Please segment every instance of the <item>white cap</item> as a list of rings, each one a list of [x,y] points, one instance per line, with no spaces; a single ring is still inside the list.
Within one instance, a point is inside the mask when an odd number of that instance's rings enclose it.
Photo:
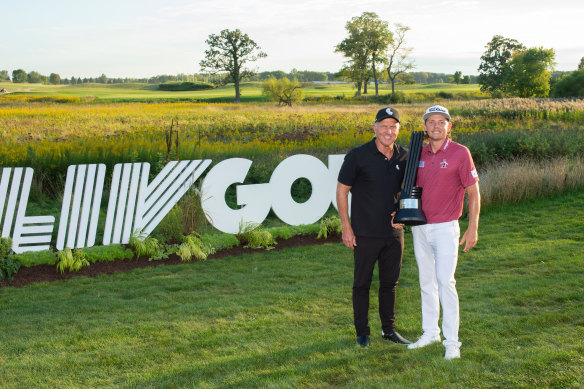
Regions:
[[[437,114],[444,116],[450,122],[451,118],[448,111],[445,107],[438,105],[434,105],[426,110],[425,115],[424,113],[423,118],[424,122],[428,117],[432,115]]]

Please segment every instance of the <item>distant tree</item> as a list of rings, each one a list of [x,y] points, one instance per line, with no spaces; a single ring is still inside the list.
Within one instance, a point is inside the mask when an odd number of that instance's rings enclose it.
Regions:
[[[7,70],[3,70],[1,71],[0,72],[0,81],[10,81],[10,79],[9,74]]]
[[[584,97],[584,66],[576,71],[564,76],[559,79],[552,88],[550,94],[551,97]]]
[[[60,84],[61,80],[60,75],[55,73],[51,73],[49,76],[49,82],[52,84],[56,85]]]
[[[100,83],[107,84],[108,78],[105,74],[102,73],[100,76],[95,79],[96,84],[97,83]]]
[[[12,72],[12,82],[15,83],[25,83],[27,80],[27,73],[22,69],[17,69]]]
[[[262,81],[266,80],[270,78],[281,79],[287,77],[287,74],[283,71],[267,71],[259,73],[259,80]]]
[[[292,104],[302,101],[304,93],[299,82],[295,78],[292,82],[287,78],[283,78],[278,80],[274,78],[271,78],[263,82],[263,94],[268,96],[273,101],[277,101],[278,105],[282,105],[292,106]]]
[[[414,78],[417,84],[424,84],[428,83],[429,78],[429,74],[426,72],[411,72],[407,74],[411,74]]]
[[[486,50],[481,57],[481,63],[478,69],[479,73],[478,81],[481,91],[488,93],[495,97],[507,94],[508,85],[507,82],[507,73],[509,69],[508,63],[515,52],[526,49],[523,45],[514,39],[505,38],[500,35],[495,35],[487,45]]]
[[[345,26],[348,36],[340,43],[335,48],[335,52],[341,52],[348,60],[341,71],[345,76],[355,82],[357,89],[357,95],[361,95],[361,87],[364,86],[364,93],[367,93],[366,88],[368,80],[372,78],[374,80],[376,88],[376,94],[378,94],[378,77],[376,65],[385,63],[384,53],[392,39],[392,35],[388,27],[388,23],[379,19],[378,15],[373,12],[363,12],[360,16],[352,18]]]
[[[416,81],[413,75],[409,73],[402,73],[398,75],[396,81],[400,81],[399,82],[407,85],[416,84]]]
[[[395,81],[397,76],[402,73],[409,71],[415,67],[414,62],[409,57],[413,49],[406,46],[405,34],[412,28],[401,24],[397,24],[396,29],[393,34],[393,39],[389,45],[387,57],[387,62],[388,64],[386,70],[387,74],[392,86],[392,97],[395,97]]]
[[[462,72],[460,71],[456,71],[453,76],[454,81],[456,84],[460,84],[462,80]]]
[[[239,29],[232,31],[224,28],[219,35],[211,34],[205,42],[210,47],[205,52],[205,59],[200,62],[200,66],[203,72],[217,73],[222,72],[227,72],[235,85],[235,96],[236,102],[240,102],[240,84],[241,80],[253,74],[253,71],[243,68],[247,62],[252,62],[268,56],[261,49],[247,34],[243,34]]]
[[[35,71],[32,71],[27,74],[27,82],[30,83],[40,83],[42,82],[42,78],[41,74]]]
[[[462,84],[470,84],[471,82],[471,76],[467,75],[465,75],[462,80]]]
[[[584,57],[582,57],[580,61],[578,66],[578,70],[584,69]]]
[[[513,95],[521,97],[545,97],[549,96],[551,73],[554,63],[555,54],[553,49],[531,48],[524,51],[518,52],[515,54],[509,63],[509,70],[507,76],[507,80],[509,92]]]
[[[296,78],[300,82],[324,81],[328,80],[327,74],[323,72],[309,71],[307,70],[299,71],[293,68],[289,75],[286,76],[291,79]],[[275,78],[281,78],[280,76]]]

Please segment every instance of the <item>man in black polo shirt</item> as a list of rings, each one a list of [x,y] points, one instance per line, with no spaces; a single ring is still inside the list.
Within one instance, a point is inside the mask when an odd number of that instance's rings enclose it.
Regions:
[[[358,344],[366,348],[369,344],[370,328],[368,324],[369,293],[375,262],[378,261],[380,286],[379,291],[379,311],[382,327],[382,338],[400,344],[410,344],[395,329],[395,316],[394,312],[396,289],[401,267],[404,241],[403,226],[393,224],[393,216],[397,209],[408,151],[394,143],[400,130],[399,112],[392,108],[384,108],[377,113],[374,126],[375,137],[369,142],[353,149],[346,155],[338,177],[336,197],[342,228],[343,243],[349,248],[354,250],[353,312]],[[352,193],[351,206],[351,221],[349,221],[348,193]]]

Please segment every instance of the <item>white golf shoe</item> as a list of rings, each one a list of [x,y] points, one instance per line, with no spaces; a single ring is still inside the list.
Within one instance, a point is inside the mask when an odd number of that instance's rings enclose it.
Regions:
[[[425,347],[429,345],[440,341],[441,340],[440,335],[435,335],[435,336],[424,334],[416,341],[417,342],[407,345],[408,349],[415,349]]]

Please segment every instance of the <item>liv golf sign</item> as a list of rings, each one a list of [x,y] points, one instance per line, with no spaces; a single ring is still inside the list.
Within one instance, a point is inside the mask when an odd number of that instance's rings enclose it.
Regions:
[[[201,186],[202,207],[210,223],[221,232],[238,233],[240,223],[262,223],[271,209],[284,222],[291,225],[310,224],[319,220],[332,204],[337,208],[335,194],[337,177],[345,155],[329,155],[328,167],[315,157],[307,155],[294,155],[282,161],[273,172],[269,183],[236,186],[237,204],[242,208],[234,210],[225,203],[225,192],[230,185],[243,182],[252,164],[251,160],[239,158],[228,159],[220,162],[207,172]],[[113,169],[102,244],[128,243],[131,235],[136,230],[147,236],[161,221],[211,164],[211,160],[170,161],[153,180],[149,183],[150,163],[128,163],[115,165]],[[67,173],[56,239],[56,249],[90,247],[95,245],[107,166],[100,164],[69,166]],[[26,210],[34,172],[32,168],[2,168],[0,182],[0,225],[2,237],[12,237],[13,249],[16,253],[49,249],[55,229],[55,216],[26,216]],[[291,194],[291,185],[299,178],[306,178],[312,186],[311,198],[302,203],[295,202]]]

